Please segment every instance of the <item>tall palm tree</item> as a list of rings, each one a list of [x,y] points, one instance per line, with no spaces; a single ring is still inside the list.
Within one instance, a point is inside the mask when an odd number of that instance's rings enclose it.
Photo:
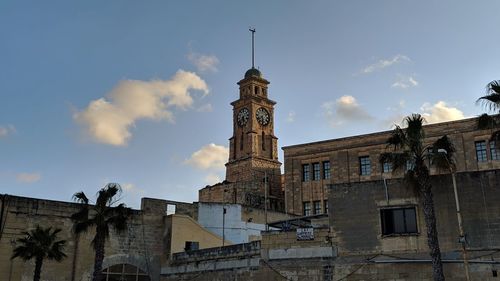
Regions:
[[[16,240],[19,245],[14,248],[11,259],[20,258],[26,261],[33,259],[35,259],[35,267],[33,281],[40,281],[41,270],[44,259],[54,260],[59,262],[63,260],[66,256],[64,252],[65,240],[58,240],[58,234],[61,230],[61,229],[43,228],[37,225],[35,229],[28,232],[21,232],[25,236]]]
[[[381,163],[391,163],[394,171],[405,169],[405,178],[406,182],[418,190],[422,200],[424,216],[427,230],[427,240],[432,260],[433,276],[434,280],[444,280],[444,277],[437,231],[436,226],[436,219],[433,199],[432,186],[430,180],[429,168],[426,163],[431,163],[438,167],[447,168],[453,164],[447,161],[452,161],[455,150],[451,142],[446,135],[440,138],[431,145],[425,145],[424,140],[425,136],[423,128],[424,118],[418,114],[413,114],[405,118],[403,122],[404,128],[397,126],[396,127],[387,141],[388,148],[392,146],[393,150],[382,154],[379,159]],[[439,149],[446,149],[447,155],[438,152]]]
[[[496,145],[500,147],[500,116],[498,115],[500,112],[500,80],[496,80],[491,82],[487,84],[486,89],[486,95],[479,98],[476,103],[483,105],[483,107],[494,115],[489,115],[486,113],[482,114],[478,119],[478,125],[479,129],[488,129],[492,130],[491,140],[495,141]]]
[[[105,245],[106,241],[109,237],[111,227],[118,233],[124,232],[127,228],[127,221],[130,214],[130,209],[126,207],[124,203],[116,204],[121,198],[117,198],[121,192],[120,186],[114,183],[110,183],[98,191],[95,205],[91,206],[87,197],[84,192],[78,192],[73,195],[74,200],[82,204],[79,211],[71,216],[74,223],[73,231],[77,234],[89,231],[95,229],[95,234],[92,243],[95,253],[93,281],[98,281],[102,280],[102,265],[105,253]]]

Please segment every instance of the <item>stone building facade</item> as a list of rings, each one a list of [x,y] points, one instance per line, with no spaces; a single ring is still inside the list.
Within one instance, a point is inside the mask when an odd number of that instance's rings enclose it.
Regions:
[[[321,213],[327,213],[329,192],[328,186],[334,184],[360,183],[370,181],[402,177],[402,172],[394,173],[379,163],[379,155],[387,150],[386,142],[391,133],[390,131],[376,133],[290,146],[284,147],[285,179],[285,200],[287,212],[302,215]],[[477,130],[477,118],[467,119],[424,126],[426,137],[426,144],[430,144],[443,135],[447,135],[455,145],[456,151],[454,158],[457,172],[482,171],[500,168],[500,152],[489,139],[491,134],[490,130]],[[445,174],[449,171],[439,171],[431,166],[431,175]]]

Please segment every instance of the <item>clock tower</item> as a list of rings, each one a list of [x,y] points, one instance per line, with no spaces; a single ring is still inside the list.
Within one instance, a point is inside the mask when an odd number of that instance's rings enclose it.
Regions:
[[[271,177],[275,177],[274,182],[278,182],[278,178],[281,174],[280,170],[281,164],[278,160],[277,138],[274,134],[274,106],[276,102],[268,98],[268,88],[269,82],[263,78],[262,73],[257,69],[253,67],[245,73],[244,78],[238,82],[239,88],[239,99],[231,103],[233,107],[233,136],[229,139],[230,145],[230,149],[229,160],[226,164],[226,180],[230,182],[248,181],[255,180],[257,172],[263,172],[256,178],[261,178],[264,174],[268,176],[269,183],[272,184]]]

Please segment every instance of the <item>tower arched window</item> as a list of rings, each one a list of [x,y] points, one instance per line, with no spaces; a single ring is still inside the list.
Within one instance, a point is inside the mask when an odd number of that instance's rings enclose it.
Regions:
[[[244,135],[242,131],[240,139],[240,150],[244,150],[243,149]]]
[[[256,86],[254,86],[254,94],[257,95],[258,95],[258,90],[260,89]]]
[[[262,139],[261,141],[262,145],[262,149],[263,151],[267,150],[265,148],[265,133],[263,130],[262,135]]]

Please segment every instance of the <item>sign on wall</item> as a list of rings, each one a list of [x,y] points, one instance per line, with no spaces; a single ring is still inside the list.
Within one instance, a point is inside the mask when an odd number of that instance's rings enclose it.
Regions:
[[[297,228],[296,232],[297,240],[299,241],[310,240],[314,240],[314,232],[313,228]]]

